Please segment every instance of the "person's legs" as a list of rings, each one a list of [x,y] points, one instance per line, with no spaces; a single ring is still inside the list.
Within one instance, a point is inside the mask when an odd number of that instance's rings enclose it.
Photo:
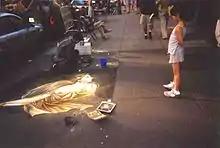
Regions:
[[[137,0],[131,0],[131,8],[133,12],[136,8],[135,9],[136,2],[135,1]]]
[[[180,91],[181,77],[180,72],[181,74],[181,64],[184,60],[184,54],[183,50],[181,50],[177,51],[174,55],[170,55],[170,58],[169,63],[172,64],[173,74],[173,80],[170,84],[166,85],[164,85],[164,87],[171,90],[172,91],[165,91],[164,94],[166,97],[175,97],[180,95]]]
[[[106,39],[107,37],[107,35],[105,33],[103,26],[104,26],[104,22],[98,21],[99,22],[95,22],[94,25],[95,30],[97,30],[100,34],[103,39]]]
[[[148,37],[148,33],[147,22],[147,16],[143,14],[141,14],[140,19],[140,23],[142,26],[144,33],[145,39],[149,38]]]
[[[170,97],[172,98],[180,96],[180,90],[179,92],[180,88],[180,63],[174,63],[172,64],[174,79],[173,81],[175,82],[172,82],[166,86],[170,85],[168,89],[172,89],[169,91],[165,91],[164,94],[166,97]]]
[[[103,23],[102,27],[104,31],[104,33],[108,33],[112,31],[112,29],[108,29]]]
[[[112,29],[108,29],[105,25],[106,24],[102,21],[99,21],[99,20],[95,22],[94,25],[95,28],[102,27],[103,31],[105,32],[103,33],[108,33],[112,31]]]
[[[125,6],[126,4],[126,9],[127,13],[130,13],[131,1],[132,0],[124,0],[126,1],[126,2]]]
[[[122,7],[122,11],[124,12],[128,11],[126,9],[126,1],[128,0],[122,0],[122,5],[121,3]]]
[[[177,91],[181,90],[180,89],[180,85],[181,81],[180,76],[180,63],[173,63],[172,66],[173,71],[173,75],[174,89]]]
[[[178,63],[173,63],[172,65],[174,81],[173,79],[174,82],[169,83],[171,84],[167,84],[170,85],[170,88],[167,88],[172,90],[168,91],[165,91],[164,94],[166,97],[176,97],[180,96],[180,63],[176,62]]]
[[[139,4],[139,0],[136,0],[136,11],[138,15],[140,13]]]
[[[160,18],[161,28],[162,37],[163,39],[167,39],[168,38],[168,34],[167,27],[168,19],[165,14],[161,13],[159,14]]]
[[[98,30],[100,34],[103,39],[107,39],[108,38],[104,31],[105,30],[101,27],[99,28],[98,29]]]

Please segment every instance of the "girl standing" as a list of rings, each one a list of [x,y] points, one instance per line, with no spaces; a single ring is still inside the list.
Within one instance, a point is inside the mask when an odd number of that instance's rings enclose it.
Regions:
[[[181,64],[184,60],[184,53],[183,40],[185,36],[186,32],[185,23],[182,14],[178,11],[176,7],[175,7],[171,9],[171,15],[175,22],[176,20],[177,24],[173,30],[170,37],[168,45],[168,54],[170,55],[169,62],[172,66],[173,72],[173,81],[166,85],[164,85],[165,88],[171,90],[169,91],[165,91],[164,94],[167,97],[175,97],[180,96],[180,89],[181,79],[180,75],[181,69]]]

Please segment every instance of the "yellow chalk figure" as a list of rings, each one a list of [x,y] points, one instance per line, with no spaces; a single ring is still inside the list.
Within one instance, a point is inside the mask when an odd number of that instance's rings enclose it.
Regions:
[[[0,106],[24,106],[24,110],[32,116],[43,114],[56,113],[65,112],[69,111],[73,109],[78,109],[81,111],[91,107],[93,107],[93,105],[86,104],[76,103],[76,100],[81,99],[86,96],[88,96],[93,95],[96,91],[98,85],[92,81],[92,77],[91,76],[87,74],[76,80],[75,82],[66,80],[62,81],[58,81],[54,83],[45,84],[30,91],[24,95],[23,94],[22,99],[13,101],[9,101],[4,103],[1,103]]]

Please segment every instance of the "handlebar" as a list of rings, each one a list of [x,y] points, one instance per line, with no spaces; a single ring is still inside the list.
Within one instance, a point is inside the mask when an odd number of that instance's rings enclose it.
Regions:
[[[70,31],[68,30],[74,30],[72,29],[76,26],[73,25],[69,27],[68,27],[66,32]]]
[[[78,31],[71,29],[73,30],[68,30],[63,34],[68,35],[70,33],[76,33]]]

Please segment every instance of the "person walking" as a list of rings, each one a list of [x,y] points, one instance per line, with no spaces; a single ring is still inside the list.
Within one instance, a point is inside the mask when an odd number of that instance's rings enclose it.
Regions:
[[[168,38],[168,21],[169,17],[168,13],[169,9],[169,1],[167,0],[156,0],[156,3],[158,7],[159,17],[160,18],[161,30],[162,39],[165,40],[169,39]]]
[[[180,76],[181,68],[181,64],[184,60],[184,51],[183,42],[186,33],[186,29],[184,19],[180,10],[175,7],[171,9],[171,13],[172,17],[177,23],[171,34],[168,45],[168,54],[170,55],[169,62],[171,65],[172,63],[173,75],[173,81],[166,85],[163,85],[165,88],[171,90],[169,91],[165,91],[164,94],[167,97],[175,97],[180,96],[180,88],[181,80]]]
[[[136,0],[131,0],[131,10],[134,11],[135,11],[136,7]]]
[[[88,0],[88,16],[93,18],[94,16],[94,12],[93,7],[92,0]]]
[[[149,30],[148,26],[149,20],[150,15],[155,12],[156,6],[155,0],[139,0],[139,7],[141,15],[140,18],[140,25],[142,25],[143,30],[145,39],[148,39],[149,35],[148,37],[149,33]]]
[[[124,0],[124,3],[126,7],[126,12],[129,13],[130,13],[131,9],[131,4],[132,0]]]
[[[139,2],[141,0],[136,0],[136,14],[139,14],[140,13]]]

